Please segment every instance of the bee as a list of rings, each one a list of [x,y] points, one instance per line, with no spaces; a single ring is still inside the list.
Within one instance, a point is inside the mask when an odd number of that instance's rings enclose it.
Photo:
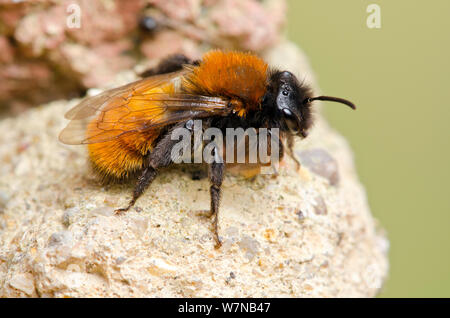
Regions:
[[[66,113],[65,118],[71,120],[59,135],[59,140],[66,144],[74,145],[87,144],[90,161],[97,172],[104,177],[122,179],[134,175],[139,175],[130,202],[126,207],[117,209],[116,214],[128,211],[154,180],[161,168],[172,165],[171,151],[177,141],[170,137],[175,128],[183,127],[191,131],[193,120],[202,120],[204,127],[215,127],[225,132],[227,128],[279,128],[280,159],[286,150],[299,165],[292,153],[293,137],[306,138],[312,123],[312,103],[317,100],[338,102],[355,109],[355,105],[346,99],[327,96],[313,96],[311,88],[307,85],[300,83],[292,73],[271,68],[262,58],[250,53],[214,50],[206,53],[201,60],[193,61],[182,55],[169,56],[145,74],[145,78],[86,99]],[[217,248],[221,243],[218,232],[219,201],[226,164],[215,159],[208,167],[210,183],[210,213],[213,217],[214,237]]]

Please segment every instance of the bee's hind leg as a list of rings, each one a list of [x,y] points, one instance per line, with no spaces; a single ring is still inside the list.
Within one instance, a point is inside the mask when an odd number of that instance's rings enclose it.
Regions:
[[[169,131],[157,144],[153,150],[148,156],[146,166],[138,180],[133,192],[133,196],[129,203],[127,207],[115,210],[115,213],[118,214],[128,211],[132,207],[133,207],[137,200],[144,192],[152,182],[156,176],[160,168],[166,167],[172,163],[171,153],[172,147],[179,141],[171,139],[171,135],[172,131]],[[180,127],[177,126],[173,128]]]
[[[157,170],[151,166],[147,166],[149,167],[145,168],[138,180],[133,192],[133,196],[129,203],[127,207],[125,208],[116,209],[114,213],[119,214],[127,211],[132,207],[133,207],[137,200],[151,183],[153,181],[157,174]]]

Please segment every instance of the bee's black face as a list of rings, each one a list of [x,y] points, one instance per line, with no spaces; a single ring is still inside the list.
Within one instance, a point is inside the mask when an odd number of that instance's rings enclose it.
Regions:
[[[285,71],[273,73],[270,78],[270,90],[274,97],[273,101],[277,113],[282,123],[281,128],[286,131],[298,136],[305,137],[307,136],[307,132],[311,124],[311,112],[309,103],[303,102],[310,98],[310,92],[309,88],[299,84],[295,76],[289,72]]]

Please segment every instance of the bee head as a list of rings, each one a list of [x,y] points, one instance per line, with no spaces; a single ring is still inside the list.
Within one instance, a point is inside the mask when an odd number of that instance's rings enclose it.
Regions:
[[[303,138],[307,137],[309,128],[312,126],[312,112],[311,105],[314,100],[324,100],[333,101],[345,104],[354,109],[356,108],[352,103],[344,99],[334,97],[324,96],[313,97],[311,89],[309,87],[298,82],[297,78],[291,72],[285,71],[278,71],[272,73],[269,78],[269,83],[267,93],[264,99],[271,104],[275,109],[276,117],[281,120],[281,129]]]

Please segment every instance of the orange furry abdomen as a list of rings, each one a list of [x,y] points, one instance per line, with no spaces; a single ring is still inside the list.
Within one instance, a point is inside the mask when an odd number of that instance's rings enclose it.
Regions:
[[[142,169],[144,163],[144,159],[147,152],[152,149],[152,142],[158,137],[159,133],[154,131],[150,131],[146,133],[138,133],[132,132],[113,140],[105,142],[89,144],[88,148],[90,159],[93,164],[95,169],[103,176],[114,177],[120,179],[128,177],[131,174]]]
[[[235,52],[225,52],[216,50],[206,53],[203,57],[200,65],[192,68],[192,72],[185,77],[183,83],[183,88],[188,92],[202,95],[228,97],[231,100],[238,100],[242,102],[242,109],[236,109],[242,116],[249,110],[257,109],[266,91],[267,81],[268,65],[260,58],[255,55],[249,53]]]

